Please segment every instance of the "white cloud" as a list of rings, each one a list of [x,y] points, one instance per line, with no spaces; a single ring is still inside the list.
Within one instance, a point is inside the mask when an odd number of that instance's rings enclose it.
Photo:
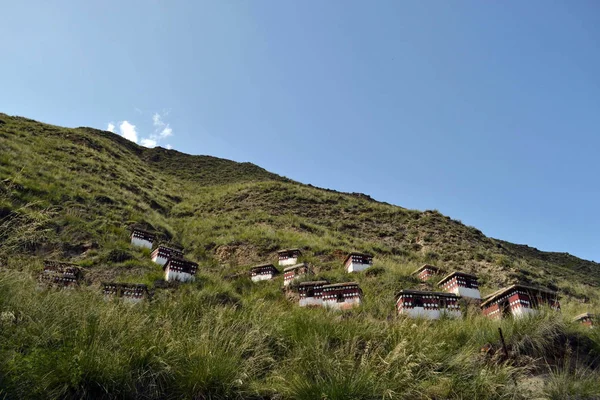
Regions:
[[[135,125],[132,124],[127,121],[122,121],[120,125],[119,126],[120,134],[125,138],[136,143],[138,142],[138,137]]]
[[[122,121],[119,125],[119,130],[118,134],[119,134],[127,139],[137,143],[138,138],[136,129],[135,125],[132,124],[127,121]],[[116,127],[114,123],[110,122],[108,125],[106,130],[113,133],[118,133],[114,131]]]
[[[163,117],[164,116],[168,115],[168,112],[164,112],[162,116],[159,112],[155,112],[152,117],[153,125],[155,128],[154,134],[150,135],[150,138],[155,140],[158,143],[162,139],[164,139],[173,135],[173,130],[168,123],[164,122]]]
[[[144,138],[141,140],[141,144],[142,146],[151,148],[156,147],[157,143],[157,141],[153,139],[149,138]]]
[[[162,127],[165,125],[159,113],[155,113],[152,118],[153,120],[153,125],[156,127]]]
[[[161,138],[166,138],[172,135],[173,133],[172,128],[171,128],[167,125],[159,134]]]
[[[167,111],[162,114],[156,113],[152,116],[152,121],[155,131],[146,137],[142,137],[139,142],[142,146],[149,147],[155,147],[159,145],[160,141],[169,137],[173,136],[173,130],[169,125],[169,124],[163,121],[163,116],[169,115]],[[118,133],[125,138],[138,144],[138,133],[135,125],[126,120],[119,122],[118,129]],[[114,123],[108,123],[107,130],[111,132],[115,132],[116,127]],[[166,144],[168,149],[172,148],[170,144]]]
[[[172,149],[172,148],[171,144],[167,144],[166,147],[166,149],[170,149],[168,150]]]

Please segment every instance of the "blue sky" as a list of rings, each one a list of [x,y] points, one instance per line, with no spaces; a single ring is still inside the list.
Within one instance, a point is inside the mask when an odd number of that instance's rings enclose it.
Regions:
[[[0,111],[65,126],[89,126],[116,131],[147,145],[169,146],[190,154],[206,154],[252,163],[299,181],[333,189],[368,193],[376,199],[415,209],[434,209],[482,230],[486,235],[551,251],[563,251],[600,262],[600,160],[600,4],[596,0],[495,2],[469,1],[233,1],[200,1],[4,2],[0,30]]]

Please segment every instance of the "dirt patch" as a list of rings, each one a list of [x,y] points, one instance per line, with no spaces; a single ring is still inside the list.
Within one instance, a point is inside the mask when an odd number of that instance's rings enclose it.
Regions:
[[[234,273],[225,275],[223,278],[224,280],[229,281],[234,281],[241,278],[246,277],[248,276],[248,272],[237,272],[239,273]]]
[[[322,257],[322,261],[324,262],[328,262],[337,261],[344,262],[347,256],[348,256],[348,252],[345,251],[340,249],[337,249],[331,252],[326,252]]]
[[[98,243],[94,241],[85,241],[87,242],[75,243],[63,243],[62,246],[63,253],[65,257],[70,258],[79,256],[84,255],[89,251],[94,249],[98,249],[99,247]]]
[[[297,290],[297,286],[293,285],[295,286],[290,286],[286,287],[282,290],[286,299],[287,300],[293,303],[298,303],[300,299],[300,296]]]
[[[118,267],[114,267],[100,266],[102,267],[87,268],[83,268],[84,277],[84,281],[83,285],[96,285],[102,282],[112,282],[117,281],[120,277],[127,276],[133,278],[137,277],[141,280],[148,271],[148,268],[143,266],[135,267],[126,267],[122,266]]]
[[[260,258],[258,249],[254,246],[248,245],[222,245],[216,248],[215,255],[220,263],[228,263],[235,266],[244,265],[250,265],[270,261],[270,258]]]

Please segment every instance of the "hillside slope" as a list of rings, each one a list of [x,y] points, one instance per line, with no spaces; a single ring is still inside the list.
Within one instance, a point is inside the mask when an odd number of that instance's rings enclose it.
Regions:
[[[594,286],[600,285],[600,264],[561,253],[550,253],[485,237],[480,231],[432,211],[419,212],[369,200],[363,197],[310,187],[288,180],[249,163],[239,163],[208,156],[191,156],[172,150],[141,147],[113,133],[86,128],[64,129],[21,118],[0,115],[0,143],[3,149],[0,167],[4,214],[26,207],[22,212],[46,211],[55,216],[47,222],[58,227],[43,232],[43,242],[31,243],[35,238],[28,237],[29,245],[39,254],[46,252],[55,257],[76,256],[70,248],[86,241],[96,241],[100,249],[109,249],[117,237],[100,237],[94,233],[106,234],[106,225],[117,231],[119,240],[132,223],[142,222],[162,232],[166,240],[176,239],[186,244],[196,257],[227,264],[233,261],[248,264],[259,261],[280,247],[301,245],[322,256],[318,259],[325,262],[332,251],[364,250],[402,261],[438,263],[445,266],[483,274],[484,281],[496,285],[518,280],[559,286],[562,279]],[[102,224],[103,229],[81,229],[73,238],[72,229],[64,230],[64,215],[69,215],[71,225]],[[244,251],[245,256],[235,260],[219,257],[218,247],[225,247],[230,250]],[[261,232],[267,227],[273,230],[271,242]]]
[[[564,316],[546,315],[534,323],[505,321],[502,325],[512,346],[528,357],[543,359],[546,364],[565,363],[559,344],[567,337],[585,341],[580,364],[567,368],[566,374],[587,394],[589,379],[596,380],[600,341],[565,323],[575,313],[597,309],[600,297],[600,265],[561,253],[549,253],[491,238],[436,211],[417,211],[377,202],[363,195],[342,193],[293,182],[249,163],[239,163],[208,156],[191,156],[173,150],[143,148],[112,133],[88,128],[66,129],[0,113],[0,311],[15,314],[18,309],[30,322],[12,327],[0,359],[0,388],[6,386],[9,397],[40,396],[48,389],[57,397],[131,396],[162,397],[167,389],[176,397],[220,398],[224,397],[291,398],[458,398],[469,395],[484,398],[528,398],[530,386],[513,384],[529,380],[537,364],[480,364],[475,354],[485,342],[497,342],[495,325],[474,314],[464,321],[440,321],[439,325],[395,319],[394,294],[400,289],[421,286],[409,273],[425,262],[478,274],[485,294],[514,281],[541,284],[561,292]],[[366,302],[362,308],[336,317],[320,310],[297,310],[281,293],[276,282],[252,286],[244,274],[255,262],[274,261],[277,248],[301,247],[319,275],[336,283],[349,279],[340,266],[346,253],[355,250],[370,252],[377,258],[372,272],[351,276],[363,286]],[[152,283],[161,277],[161,268],[148,261],[148,253],[129,247],[129,229],[135,225],[158,231],[161,241],[184,246],[187,257],[201,263],[198,282],[161,296],[146,309],[123,309],[121,305],[98,301],[98,283],[104,280]],[[77,262],[85,268],[86,286],[69,299],[52,292],[30,293],[44,257]],[[58,327],[47,343],[33,337],[35,328]],[[95,350],[95,355],[77,363],[78,375],[74,375],[72,352]],[[102,366],[102,358],[119,352],[112,370]],[[45,375],[58,360],[64,363],[52,381]],[[113,334],[120,335],[113,347],[96,342]],[[549,356],[533,344],[535,340],[557,350]],[[69,326],[76,334],[73,340],[59,326]],[[139,379],[149,379],[148,388],[137,387]],[[156,329],[165,335],[160,338],[145,332]],[[216,371],[206,363],[222,359]],[[65,353],[57,354],[56,343],[63,343]],[[593,375],[571,378],[582,370]],[[80,306],[65,312],[75,300]],[[481,374],[496,374],[484,382]],[[248,369],[240,376],[239,365]]]

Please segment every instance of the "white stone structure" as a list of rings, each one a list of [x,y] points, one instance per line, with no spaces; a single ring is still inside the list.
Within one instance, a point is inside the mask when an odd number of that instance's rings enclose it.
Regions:
[[[322,296],[323,306],[331,309],[344,310],[360,306],[363,294],[357,282],[346,282],[348,283],[331,284],[322,286]]]
[[[198,264],[183,259],[171,258],[163,267],[165,275],[165,281],[175,281],[186,282],[193,281],[198,268]]]
[[[456,271],[446,276],[438,282],[438,286],[447,292],[455,294],[462,297],[480,300],[481,296],[479,289],[477,276],[470,274]]]
[[[284,286],[288,286],[290,284],[295,280],[299,279],[302,275],[313,274],[309,267],[307,263],[301,263],[286,268],[283,270],[284,276]]]
[[[131,303],[137,303],[141,302],[149,297],[148,289],[146,285],[142,284],[114,283],[103,283],[103,293],[106,298],[115,297],[123,299],[124,302]]]
[[[300,297],[299,304],[302,307],[319,307],[323,305],[322,295],[323,291],[323,286],[329,284],[329,282],[325,280],[319,281],[313,281],[303,282],[298,285],[298,292]]]
[[[345,268],[348,273],[357,272],[363,271],[373,265],[373,258],[371,254],[353,252],[348,255],[344,263]]]
[[[156,237],[155,234],[149,232],[141,229],[133,229],[131,236],[131,244],[135,246],[151,249],[154,241]]]
[[[251,268],[250,272],[252,281],[255,282],[273,279],[279,272],[272,264],[262,264]]]
[[[595,315],[588,312],[576,316],[573,320],[573,322],[578,322],[581,324],[590,328],[594,328],[594,324],[596,317]]]
[[[462,316],[458,302],[458,298],[455,294],[423,291],[411,290],[401,290],[396,297],[396,306],[397,310],[400,315],[406,315],[413,318],[438,319],[444,316],[455,318]]]
[[[413,272],[412,275],[414,275],[419,279],[423,281],[426,281],[432,277],[436,275],[439,275],[442,271],[441,269],[435,266],[427,264],[425,264]]]
[[[517,318],[535,314],[537,313],[540,306],[545,305],[555,310],[560,310],[560,306],[557,293],[547,289],[518,284],[499,290],[486,297],[481,304],[484,315],[494,319],[498,319],[509,316],[512,316]]]
[[[65,262],[50,260],[44,260],[44,268],[39,278],[42,283],[59,288],[76,288],[83,277],[82,271],[79,266],[75,264]]]
[[[279,266],[290,266],[298,264],[298,260],[301,255],[301,251],[298,249],[286,249],[278,251],[278,260]]]
[[[159,245],[151,254],[151,260],[156,263],[163,266],[166,264],[169,259],[174,258],[183,258],[183,251],[179,249],[174,248],[163,245]]]

